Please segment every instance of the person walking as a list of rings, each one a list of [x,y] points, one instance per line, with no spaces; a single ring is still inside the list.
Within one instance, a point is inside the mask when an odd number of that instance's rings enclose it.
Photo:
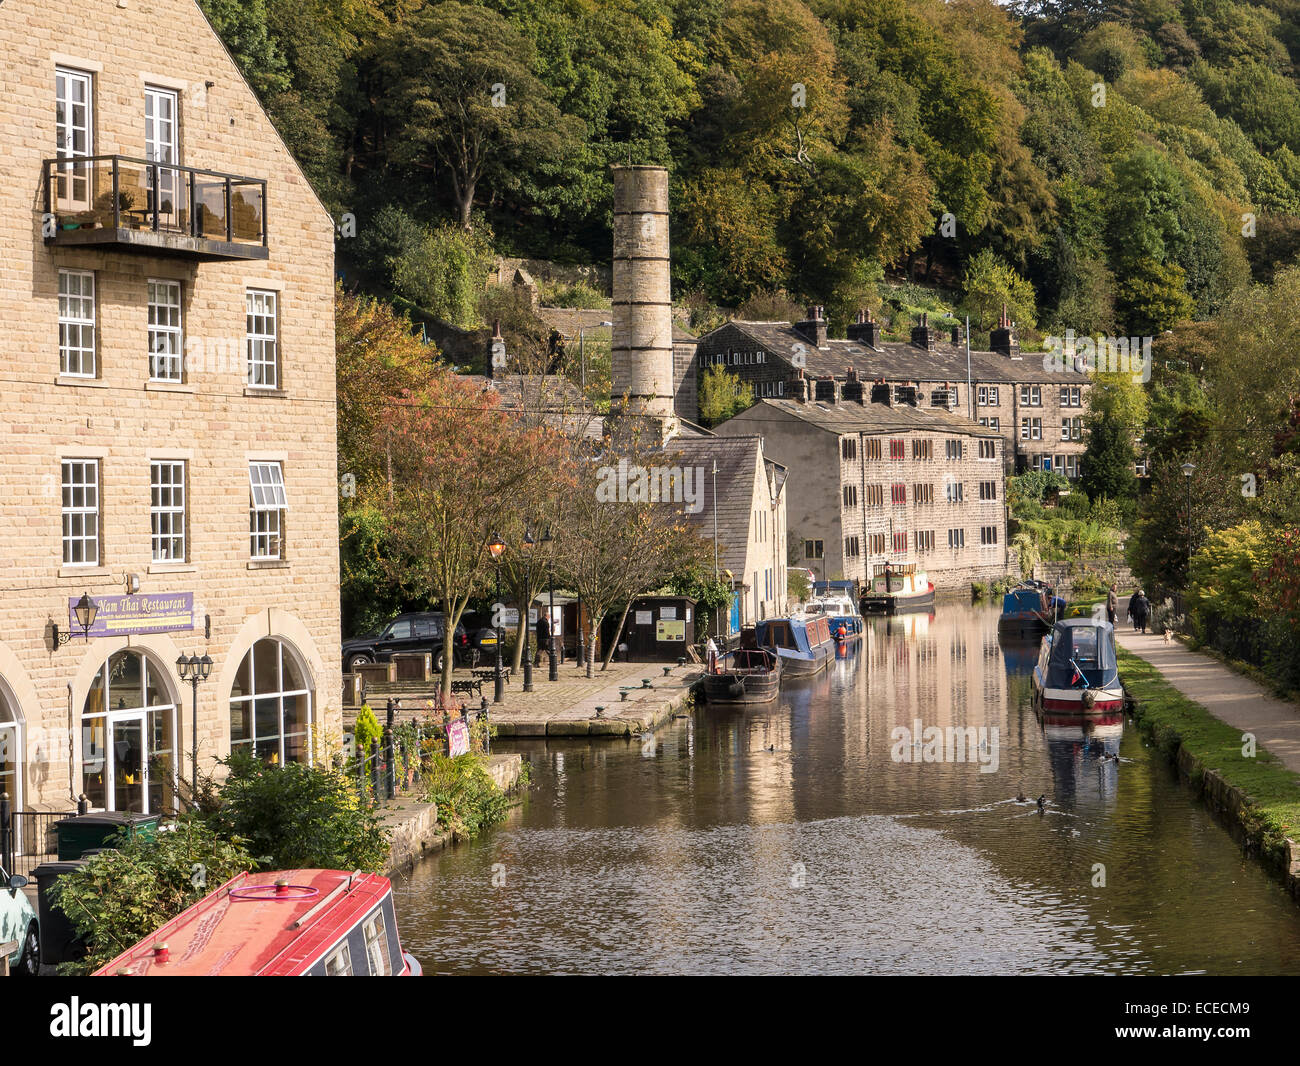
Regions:
[[[1139,618],[1138,605],[1139,599],[1142,595],[1142,591],[1139,588],[1130,599],[1127,610],[1129,620],[1135,632],[1139,629]]]
[[[1146,634],[1148,621],[1150,614],[1150,604],[1142,589],[1139,589],[1135,596],[1132,608],[1136,625],[1142,634]]]
[[[546,608],[541,608],[539,612],[536,624],[536,639],[535,666],[540,666],[543,652],[547,655],[548,668],[550,657],[553,653],[551,644],[552,637],[549,613]]]
[[[1117,620],[1118,600],[1116,588],[1112,583],[1109,589],[1106,601],[1107,620],[1113,626]]]

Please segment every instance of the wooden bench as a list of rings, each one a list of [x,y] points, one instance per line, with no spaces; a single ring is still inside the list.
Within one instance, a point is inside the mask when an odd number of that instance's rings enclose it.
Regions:
[[[478,677],[474,677],[467,679],[453,679],[451,682],[451,690],[453,694],[473,694],[481,698],[483,679]]]

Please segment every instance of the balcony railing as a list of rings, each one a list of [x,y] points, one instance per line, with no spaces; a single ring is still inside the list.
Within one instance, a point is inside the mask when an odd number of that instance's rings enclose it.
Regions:
[[[45,160],[43,233],[46,244],[109,246],[152,254],[216,260],[267,259],[267,182],[259,179],[115,155]]]

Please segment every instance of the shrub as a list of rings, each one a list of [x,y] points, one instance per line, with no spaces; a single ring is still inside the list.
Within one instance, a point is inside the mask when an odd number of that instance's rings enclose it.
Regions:
[[[358,713],[354,730],[355,750],[358,758],[364,759],[370,752],[372,742],[382,738],[382,729],[374,712],[368,704],[362,706]]]
[[[453,759],[437,753],[429,760],[423,780],[426,800],[435,804],[439,823],[460,837],[472,840],[483,829],[504,820],[510,805],[508,797],[496,784],[486,770],[481,760],[472,754],[460,755]]]
[[[61,973],[78,974],[90,973],[147,936],[235,874],[251,868],[255,862],[240,840],[224,840],[198,816],[184,816],[171,831],[160,831],[154,841],[136,837],[91,858],[83,867],[56,879],[51,890],[52,899],[66,915],[87,948],[87,957],[77,962],[60,964]]]
[[[258,858],[260,869],[317,868],[379,871],[388,856],[388,838],[373,812],[360,801],[346,775],[337,770],[297,763],[270,767],[246,753],[233,753],[224,763],[231,771],[221,790],[221,807],[207,818],[213,831],[228,838],[241,837]]]

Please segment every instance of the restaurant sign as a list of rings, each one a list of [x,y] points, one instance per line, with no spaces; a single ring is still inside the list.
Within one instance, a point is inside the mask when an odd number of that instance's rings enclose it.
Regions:
[[[184,593],[142,594],[96,597],[97,614],[87,636],[92,637],[150,634],[196,629],[194,613],[194,593]],[[69,599],[69,612],[70,632],[80,636],[81,630],[77,622],[74,609],[80,597]]]

